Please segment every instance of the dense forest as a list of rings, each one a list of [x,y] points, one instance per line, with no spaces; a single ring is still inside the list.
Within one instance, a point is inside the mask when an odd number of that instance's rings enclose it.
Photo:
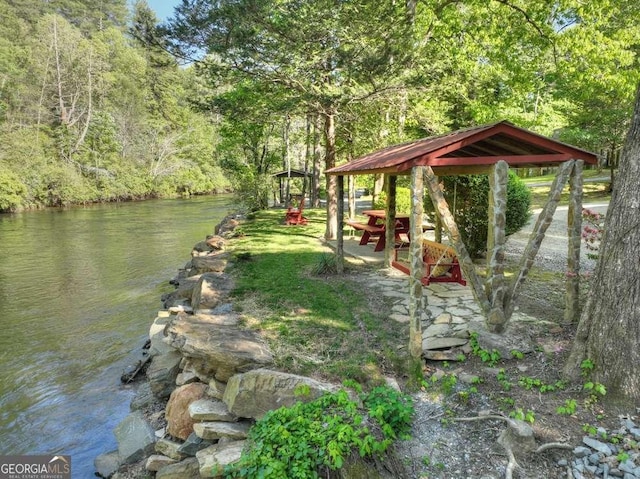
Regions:
[[[202,193],[225,189],[229,186],[213,154],[217,143],[218,121],[212,112],[197,111],[190,101],[199,94],[193,68],[181,68],[177,61],[157,44],[145,42],[144,31],[155,28],[157,20],[145,2],[136,3],[132,11],[125,0],[60,0],[45,2],[38,0],[1,0],[0,5],[0,179],[0,210]]]
[[[198,194],[233,188],[250,208],[265,207],[273,191],[273,172],[291,167],[314,170],[313,198],[325,187],[322,169],[385,146],[454,129],[506,119],[520,126],[610,156],[621,147],[631,114],[635,88],[640,78],[640,5],[633,0],[490,0],[353,1],[343,0],[182,0],[171,20],[161,26],[144,0],[129,6],[125,0],[0,0],[0,210],[162,196]]]

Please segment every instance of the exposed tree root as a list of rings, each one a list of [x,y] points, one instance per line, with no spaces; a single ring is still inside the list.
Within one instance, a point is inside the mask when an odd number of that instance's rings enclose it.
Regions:
[[[565,449],[573,449],[573,446],[567,444],[554,442],[543,444],[536,448],[532,447],[535,441],[530,426],[522,421],[515,420],[500,414],[480,413],[479,416],[454,418],[453,421],[464,421],[468,422],[493,419],[506,422],[508,426],[499,437],[498,442],[506,451],[508,458],[508,462],[505,473],[505,479],[513,479],[514,471],[520,468],[513,451],[512,444],[517,444],[519,453],[540,453],[548,449],[556,448]]]

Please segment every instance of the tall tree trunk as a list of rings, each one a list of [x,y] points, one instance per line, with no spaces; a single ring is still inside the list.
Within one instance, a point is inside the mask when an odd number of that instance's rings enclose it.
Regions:
[[[325,236],[327,240],[335,239],[337,231],[337,180],[335,175],[327,175],[327,216]],[[326,144],[325,157],[325,171],[334,167],[336,162],[336,149],[335,126],[335,110],[329,107],[324,113],[325,120],[324,124],[325,146]]]
[[[585,359],[592,360],[594,367],[590,379],[604,384],[608,390],[607,397],[637,403],[640,399],[640,264],[638,258],[638,246],[640,242],[640,191],[637,186],[640,181],[640,86],[637,92],[634,114],[620,161],[618,177],[605,221],[603,238],[600,247],[596,270],[592,280],[590,293],[582,314],[571,354],[565,366],[565,375],[577,379],[581,373],[580,366]]]
[[[320,151],[321,150],[320,143],[320,136],[318,132],[319,129],[318,124],[319,119],[318,115],[313,115],[313,161],[312,194],[311,205],[316,208],[320,206],[320,197],[319,199],[321,177],[320,174],[321,170],[320,159],[321,158]]]

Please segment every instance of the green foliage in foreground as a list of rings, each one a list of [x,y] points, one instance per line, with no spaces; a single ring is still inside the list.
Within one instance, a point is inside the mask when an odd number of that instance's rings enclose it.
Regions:
[[[320,478],[319,472],[339,469],[350,455],[356,452],[362,457],[384,453],[395,439],[404,435],[409,431],[413,408],[411,398],[383,385],[366,394],[361,394],[364,410],[343,390],[325,395],[311,402],[305,403],[299,402],[292,406],[268,412],[249,432],[249,449],[236,464],[227,468],[224,476],[228,478]]]

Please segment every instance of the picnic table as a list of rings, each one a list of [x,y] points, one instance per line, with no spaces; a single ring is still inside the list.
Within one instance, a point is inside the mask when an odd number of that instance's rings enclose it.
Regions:
[[[372,241],[376,241],[374,251],[378,252],[384,250],[386,245],[385,230],[386,218],[386,214],[385,210],[365,210],[361,213],[369,218],[367,223],[347,220],[345,223],[355,229],[363,231],[359,244],[365,245]],[[403,214],[396,214],[395,233],[395,238],[396,242],[401,242],[402,235],[408,236],[409,230],[409,215]]]

